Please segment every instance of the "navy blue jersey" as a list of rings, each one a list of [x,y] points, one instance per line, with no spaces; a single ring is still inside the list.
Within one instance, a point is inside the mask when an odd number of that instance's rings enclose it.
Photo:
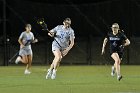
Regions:
[[[127,38],[123,32],[119,32],[118,34],[114,35],[113,32],[109,32],[106,37],[108,40],[110,44],[110,47],[111,51],[115,52],[119,51],[121,44],[122,46]]]

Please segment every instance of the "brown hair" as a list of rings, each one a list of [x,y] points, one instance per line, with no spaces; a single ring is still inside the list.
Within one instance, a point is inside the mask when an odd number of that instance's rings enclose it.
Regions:
[[[31,24],[25,24],[25,27],[32,27]]]
[[[70,18],[66,18],[65,17],[64,22],[67,21],[71,21],[71,19]]]

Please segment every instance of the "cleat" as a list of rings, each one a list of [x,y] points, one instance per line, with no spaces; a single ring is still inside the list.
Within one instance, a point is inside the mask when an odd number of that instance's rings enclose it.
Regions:
[[[51,76],[51,79],[55,79],[56,77],[56,71],[57,70],[53,69],[53,72]]]
[[[24,73],[25,74],[31,74],[31,72],[30,71],[26,69]]]
[[[117,78],[119,82],[122,78],[122,76],[119,76]]]
[[[15,62],[15,64],[17,64],[21,61],[21,57],[19,56],[18,56]]]
[[[46,79],[50,78],[52,74],[52,70],[48,69],[47,76],[46,74]]]
[[[115,76],[115,69],[113,65],[111,69],[112,71],[111,72],[111,76]]]

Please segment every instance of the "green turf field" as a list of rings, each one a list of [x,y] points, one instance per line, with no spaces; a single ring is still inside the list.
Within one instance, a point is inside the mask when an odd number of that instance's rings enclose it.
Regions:
[[[32,66],[32,73],[29,75],[24,75],[23,72],[25,67],[23,66],[11,66],[5,67],[1,66],[0,69],[0,93],[140,93],[140,66],[122,66],[121,68],[122,74],[124,78],[120,81],[117,81],[116,77],[111,77],[110,73],[111,69],[111,66],[61,66],[58,71],[57,74],[57,78],[54,80],[48,79],[47,81],[45,78],[46,73],[45,69],[49,67],[41,66]]]

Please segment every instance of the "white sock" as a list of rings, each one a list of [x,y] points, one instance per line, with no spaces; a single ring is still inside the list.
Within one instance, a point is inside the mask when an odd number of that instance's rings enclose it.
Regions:
[[[56,73],[56,71],[57,70],[53,69],[53,73]]]
[[[113,71],[115,68],[113,65],[112,67]]]

